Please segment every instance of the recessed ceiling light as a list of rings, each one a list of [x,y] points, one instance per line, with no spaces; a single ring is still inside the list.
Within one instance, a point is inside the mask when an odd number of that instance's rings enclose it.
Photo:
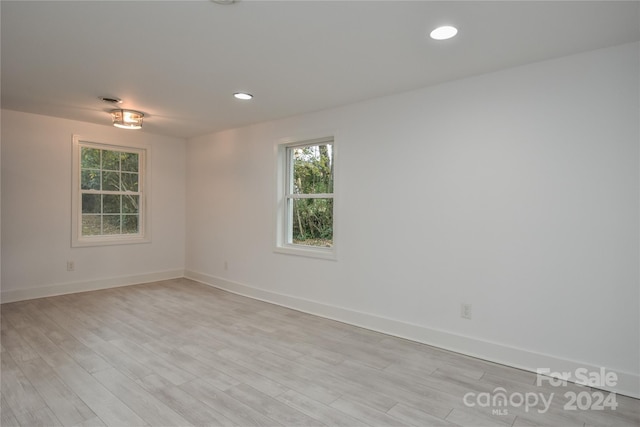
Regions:
[[[250,93],[236,92],[238,93],[234,93],[234,97],[241,100],[249,100],[253,98],[253,95],[249,94]]]
[[[430,37],[435,40],[444,40],[449,39],[453,37],[457,34],[458,30],[452,26],[442,26],[435,29],[430,33]]]

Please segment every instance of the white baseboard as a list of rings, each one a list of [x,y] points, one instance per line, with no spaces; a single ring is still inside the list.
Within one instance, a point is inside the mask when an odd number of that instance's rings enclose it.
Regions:
[[[418,342],[489,361],[536,373],[538,369],[547,368],[554,372],[568,372],[575,373],[577,369],[585,369],[589,372],[599,372],[602,367],[519,348],[413,324],[353,310],[263,290],[239,283],[197,272],[186,270],[185,277],[207,285],[241,295],[330,319]],[[640,399],[640,375],[617,370],[613,367],[604,367],[609,372],[615,372],[619,378],[615,387],[601,387],[605,390]]]
[[[157,272],[137,275],[114,277],[95,280],[62,283],[33,288],[2,291],[0,294],[0,302],[6,303],[67,294],[90,291],[125,286],[184,277],[184,270],[171,270],[167,271]]]

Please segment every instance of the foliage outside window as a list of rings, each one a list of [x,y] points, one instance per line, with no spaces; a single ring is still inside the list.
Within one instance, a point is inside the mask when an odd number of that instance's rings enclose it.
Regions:
[[[74,141],[74,159],[76,166],[74,185],[74,240],[75,245],[127,243],[139,241],[145,237],[144,228],[144,171],[145,149],[114,146],[78,141]]]
[[[334,147],[332,138],[322,139],[281,146],[281,162],[283,169],[283,187],[281,228],[282,236],[279,247],[304,251],[304,254],[315,255],[332,255],[334,244]]]

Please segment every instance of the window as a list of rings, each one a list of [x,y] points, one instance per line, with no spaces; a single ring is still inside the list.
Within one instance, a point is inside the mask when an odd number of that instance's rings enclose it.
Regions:
[[[143,148],[101,144],[84,141],[74,136],[73,220],[72,246],[86,246],[128,243],[136,243],[149,241],[146,226],[146,165],[147,149]]]
[[[334,138],[323,138],[294,143],[279,145],[278,157],[279,191],[277,251],[288,253],[326,258],[335,258],[334,239]]]

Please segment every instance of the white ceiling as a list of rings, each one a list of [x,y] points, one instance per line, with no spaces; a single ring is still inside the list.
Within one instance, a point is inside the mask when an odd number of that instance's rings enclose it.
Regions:
[[[146,112],[144,131],[186,138],[238,126],[314,111],[568,54],[640,40],[640,2],[548,1],[463,2],[443,1],[241,1],[225,6],[208,1],[1,1],[1,100],[3,108],[109,125],[111,107],[97,98],[104,95],[123,98],[123,107]],[[428,39],[429,30],[446,23],[459,27],[458,37],[441,43]],[[256,97],[251,101],[238,101],[231,96],[235,91],[248,91]]]

